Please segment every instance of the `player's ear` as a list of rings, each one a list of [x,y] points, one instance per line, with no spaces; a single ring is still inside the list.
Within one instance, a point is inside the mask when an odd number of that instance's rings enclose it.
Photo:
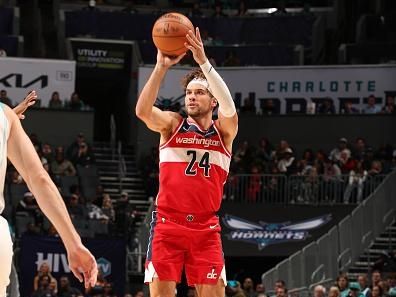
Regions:
[[[215,108],[218,104],[217,100],[215,99],[217,98],[212,97],[212,107]]]

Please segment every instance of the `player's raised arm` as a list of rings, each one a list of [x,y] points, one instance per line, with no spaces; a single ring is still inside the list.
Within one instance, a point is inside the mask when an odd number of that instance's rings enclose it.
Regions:
[[[232,141],[236,136],[238,128],[238,117],[236,111],[235,105],[230,92],[224,81],[210,63],[206,57],[203,44],[198,27],[197,26],[195,33],[190,30],[186,36],[188,41],[185,45],[193,54],[194,59],[200,66],[209,84],[210,91],[219,103],[219,123],[222,134],[226,141],[227,142]]]
[[[80,238],[73,225],[62,198],[57,188],[50,178],[48,174],[44,169],[30,140],[23,129],[17,115],[9,108],[3,105],[3,109],[10,125],[10,130],[7,145],[7,153],[10,160],[26,182],[30,190],[36,199],[40,208],[53,224],[60,235],[66,248],[70,267],[75,276],[81,281],[85,280],[85,287],[89,285],[94,286],[97,278],[97,267],[95,259],[92,255],[83,245]]]
[[[152,130],[158,132],[170,131],[177,123],[180,117],[177,113],[160,111],[161,110],[154,106],[159,90],[162,81],[169,67],[179,62],[183,58],[185,54],[183,54],[177,57],[173,58],[163,55],[158,49],[157,58],[157,62],[151,75],[140,94],[136,106],[136,115]]]

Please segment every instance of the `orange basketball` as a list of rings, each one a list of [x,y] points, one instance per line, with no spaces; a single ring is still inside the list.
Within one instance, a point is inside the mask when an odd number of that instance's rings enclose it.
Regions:
[[[194,27],[190,20],[185,16],[179,13],[171,12],[172,13],[167,13],[158,18],[153,27],[152,31],[152,35],[153,41],[155,45],[160,51],[166,55],[173,56],[177,56],[187,51],[187,49],[183,44],[188,41],[185,37],[189,30],[192,30],[194,33]]]

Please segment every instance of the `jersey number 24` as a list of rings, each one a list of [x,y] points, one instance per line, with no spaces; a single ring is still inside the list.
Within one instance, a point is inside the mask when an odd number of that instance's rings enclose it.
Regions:
[[[187,152],[187,156],[191,155],[191,159],[185,171],[185,174],[191,176],[195,176],[197,173],[197,168],[194,168],[194,163],[198,162],[198,168],[202,168],[204,173],[205,178],[206,177],[210,177],[209,173],[211,165],[210,166],[209,157],[209,152],[205,152],[202,156],[202,158],[198,161],[197,158],[197,152],[194,150],[188,150]]]

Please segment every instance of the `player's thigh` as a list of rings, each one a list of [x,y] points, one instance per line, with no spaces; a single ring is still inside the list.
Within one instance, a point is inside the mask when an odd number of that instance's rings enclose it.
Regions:
[[[225,295],[225,290],[224,281],[220,278],[219,277],[217,284],[214,285],[204,284],[195,285],[196,290],[198,297],[224,297]]]
[[[161,281],[157,278],[154,278],[152,282],[149,284],[150,292],[150,297],[175,297],[176,287],[176,282],[172,281]]]
[[[2,243],[0,245],[0,264],[1,262],[0,269],[0,297],[5,296],[5,291],[8,284],[11,270],[12,258],[13,255],[12,242],[7,221],[2,217],[0,215],[0,239]]]

